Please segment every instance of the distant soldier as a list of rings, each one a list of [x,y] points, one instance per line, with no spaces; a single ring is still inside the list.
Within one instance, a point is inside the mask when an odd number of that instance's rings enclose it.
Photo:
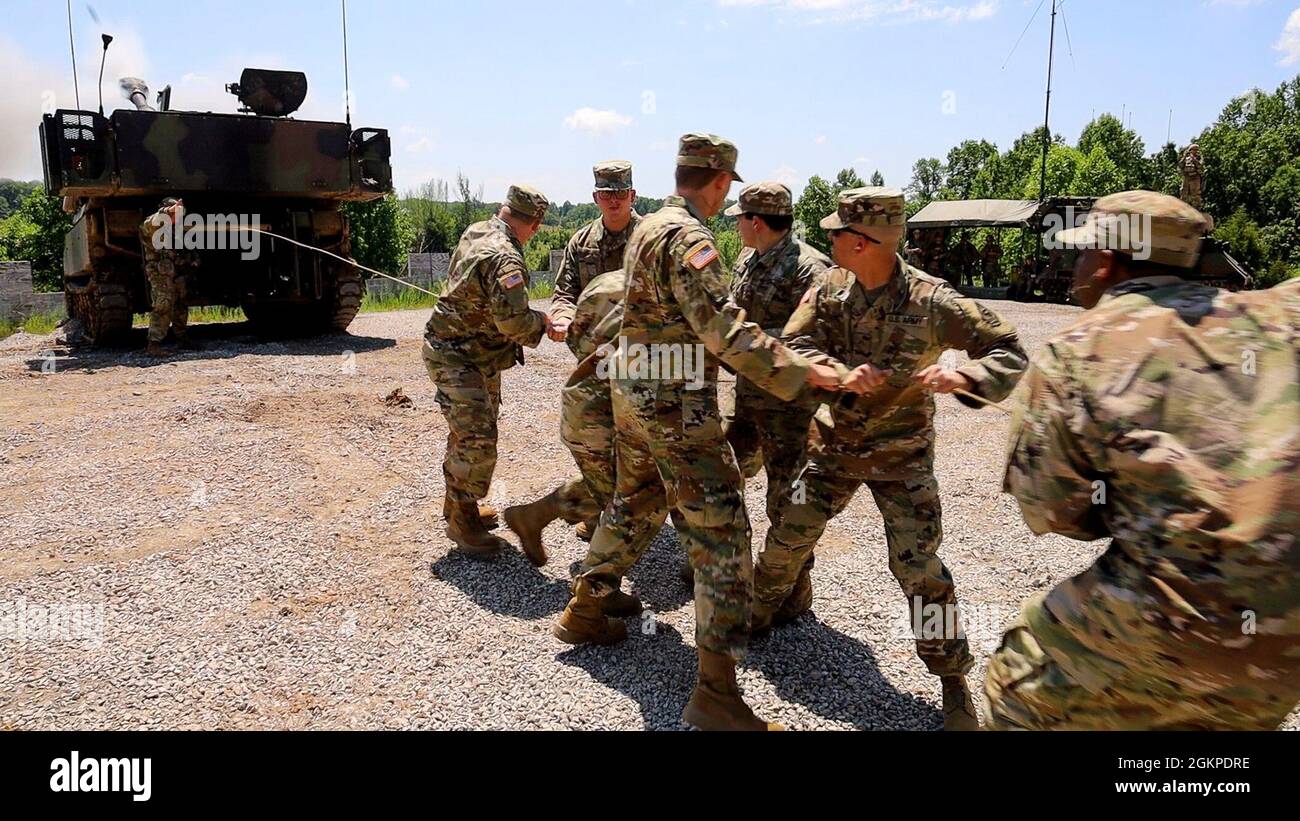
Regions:
[[[958,272],[958,283],[968,286],[972,286],[975,271],[979,264],[980,254],[966,232],[964,232],[954,250],[954,256]]]
[[[1003,255],[1003,250],[995,233],[990,233],[986,239],[981,252],[983,281],[984,287],[995,287],[1001,279],[1000,262]]]
[[[1039,351],[1018,392],[1004,490],[1015,496],[1030,530],[1086,541],[1111,538],[1109,547],[1090,567],[1045,594],[1029,599],[989,664],[985,688],[993,728],[1166,730],[1170,729],[1275,729],[1300,700],[1300,373],[1300,279],[1267,291],[1232,293],[1183,279],[1196,266],[1208,219],[1173,196],[1132,190],[1097,200],[1084,225],[1058,235],[1081,250],[1074,271],[1074,296],[1088,311]]]
[[[549,203],[542,193],[526,186],[510,186],[506,202],[492,219],[471,225],[462,236],[450,261],[447,290],[439,299],[426,326],[422,357],[437,388],[437,399],[449,429],[443,472],[446,485],[444,508],[448,537],[472,555],[491,555],[509,544],[489,532],[486,525],[494,521],[496,512],[477,503],[488,495],[497,457],[497,423],[501,393],[500,372],[523,362],[522,346],[536,347],[550,327],[549,316],[528,306],[529,276],[523,259],[523,246],[537,231]]]
[[[829,419],[818,418],[818,441],[800,478],[801,493],[783,497],[759,557],[754,580],[753,629],[758,634],[773,626],[830,519],[842,511],[864,483],[870,490],[884,520],[890,567],[907,598],[913,624],[920,624],[925,612],[943,612],[945,625],[957,623],[954,580],[938,555],[942,535],[940,499],[934,472],[934,393],[966,392],[996,403],[1010,392],[1028,363],[1014,329],[981,303],[964,297],[945,282],[908,266],[895,252],[905,226],[904,196],[899,189],[867,187],[842,192],[837,212],[820,223],[830,233],[835,266],[797,310],[783,333],[786,343],[813,362],[834,367],[850,389],[860,384],[870,392],[832,404]],[[972,729],[978,726],[965,677],[973,662],[964,635],[947,633],[940,638],[917,635],[917,651],[931,673],[942,677],[945,729]],[[947,349],[965,350],[972,360],[955,371],[937,363]],[[974,407],[976,402],[958,394],[956,399]]]
[[[157,358],[165,355],[162,345],[170,332],[181,347],[192,347],[187,334],[188,312],[183,268],[192,262],[191,253],[177,247],[181,231],[177,227],[183,218],[184,206],[180,199],[168,197],[162,200],[159,210],[145,219],[139,229],[144,271],[150,285],[151,312],[146,355]]]
[[[593,199],[601,212],[601,216],[577,231],[567,243],[557,276],[551,311],[553,319],[553,336],[562,341],[574,316],[579,295],[591,280],[599,274],[623,268],[623,252],[632,231],[642,218],[634,210],[636,192],[633,183],[632,164],[624,161],[609,161],[596,164],[593,169],[595,184]]]
[[[609,383],[605,370],[596,366],[601,355],[620,332],[626,278],[622,269],[603,273],[591,280],[579,296],[566,341],[580,364],[561,392],[561,437],[577,463],[580,476],[572,478],[541,499],[530,504],[512,507],[504,511],[505,522],[519,537],[525,553],[536,566],[543,566],[548,559],[541,532],[558,517],[570,523],[596,521],[613,498],[615,487],[615,430]],[[624,592],[611,580],[611,592],[599,600],[607,616],[632,616],[642,611],[641,601]]]
[[[1179,167],[1182,178],[1182,183],[1180,191],[1180,198],[1192,207],[1198,209],[1203,206],[1203,184],[1205,169],[1198,144],[1193,143],[1184,152],[1179,161]]]
[[[748,638],[751,571],[750,532],[738,466],[722,431],[716,396],[717,363],[705,351],[725,362],[761,388],[789,400],[807,383],[838,388],[839,380],[832,368],[812,366],[750,322],[728,296],[719,251],[705,221],[719,211],[735,179],[737,150],[731,142],[706,134],[687,134],[680,140],[675,194],[636,228],[625,252],[627,288],[621,332],[609,366],[616,430],[617,468],[615,500],[603,517],[573,587],[573,596],[553,631],[564,642],[610,644],[626,638],[625,624],[606,617],[598,599],[611,593],[674,508],[679,539],[694,565],[699,678],[682,719],[698,729],[768,729],[743,702],[736,681],[734,663],[744,652]]]
[[[911,231],[910,240],[905,247],[904,252],[905,258],[908,264],[915,268],[924,269],[926,264],[926,251],[925,244],[921,237],[921,231],[919,229]]]
[[[792,192],[777,182],[762,182],[746,187],[726,214],[737,218],[738,229],[745,248],[734,265],[731,292],[734,303],[746,311],[746,319],[759,325],[777,339],[805,293],[818,282],[832,263],[823,253],[793,237]],[[805,396],[795,401],[779,400],[740,375],[736,378],[734,413],[727,426],[727,436],[745,476],[753,476],[761,465],[766,470],[767,515],[773,516],[779,496],[790,492],[790,485],[802,469],[812,416],[817,407]],[[812,605],[811,561],[788,605],[802,612]]]

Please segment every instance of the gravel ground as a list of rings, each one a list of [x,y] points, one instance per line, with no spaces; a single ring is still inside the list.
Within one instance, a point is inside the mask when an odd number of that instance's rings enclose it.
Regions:
[[[206,350],[155,363],[135,353],[69,351],[52,337],[13,336],[0,346],[0,726],[20,729],[237,728],[549,728],[676,729],[694,677],[693,612],[689,591],[675,578],[679,554],[671,528],[662,532],[629,580],[654,617],[630,622],[630,639],[614,649],[569,648],[550,637],[550,625],[567,600],[568,570],[585,548],[562,523],[547,530],[554,560],[537,571],[517,552],[483,563],[452,552],[440,519],[445,428],[418,354],[425,311],[362,315],[349,336],[259,345],[242,326],[199,326]],[[882,522],[865,493],[827,530],[815,574],[815,614],[756,642],[742,668],[742,685],[760,715],[798,729],[935,729],[941,725],[938,684],[915,657],[901,594],[886,566]],[[1102,547],[1030,535],[1010,499],[999,494],[1007,420],[994,410],[971,411],[940,398],[937,469],[945,507],[943,555],[954,573],[978,664],[970,680],[978,688],[985,659],[1023,599],[1086,566]],[[574,469],[558,438],[558,390],[573,364],[566,347],[545,341],[527,365],[506,374],[496,504],[531,501]],[[995,303],[1033,349],[1075,314],[1069,307]],[[765,530],[761,476],[746,487],[758,546]],[[413,406],[389,407],[382,399],[399,386]]]

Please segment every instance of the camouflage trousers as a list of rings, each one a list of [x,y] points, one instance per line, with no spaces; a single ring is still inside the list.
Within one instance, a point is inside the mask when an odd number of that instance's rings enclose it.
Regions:
[[[747,479],[754,476],[761,466],[767,476],[766,505],[769,519],[773,520],[782,500],[803,468],[806,459],[810,425],[814,409],[796,404],[779,402],[764,395],[756,395],[757,389],[742,389],[737,392],[735,411],[726,421],[727,438]]]
[[[613,383],[612,398],[616,424],[616,481],[613,501],[605,512],[580,571],[598,596],[609,594],[639,559],[671,511],[681,544],[695,571],[696,642],[699,648],[740,659],[748,643],[751,577],[750,528],[742,491],[742,479],[735,458],[724,436],[713,390],[687,391],[679,385],[647,381]]]
[[[615,490],[615,447],[614,420],[608,382],[593,377],[564,388],[561,397],[561,438],[576,462],[580,476],[568,479],[557,491],[561,517],[568,522],[586,521],[600,514],[612,500]]]
[[[830,519],[842,512],[864,482],[872,494],[884,520],[890,568],[907,599],[911,625],[928,623],[927,613],[956,613],[957,601],[952,576],[937,553],[942,540],[941,507],[937,483],[932,473],[901,480],[860,479],[836,468],[833,459],[811,459],[789,496],[782,498],[756,565],[754,584],[754,608],[766,613],[775,612],[790,594],[801,569],[810,558]],[[941,676],[965,674],[974,662],[963,634],[937,638],[917,638],[917,653],[932,674]]]
[[[176,270],[176,264],[168,260],[145,263],[145,272],[150,285],[151,297],[151,311],[148,338],[149,343],[162,343],[173,329],[177,341],[186,339],[188,316],[184,279]]]
[[[1049,641],[1036,634],[1031,624],[1052,618],[1042,606],[1043,593],[1026,603],[1019,618],[1008,629],[997,652],[990,658],[985,679],[986,729],[1081,730],[1273,730],[1285,721],[1300,699],[1300,681],[1276,682],[1262,690],[1263,681],[1243,684],[1228,682],[1218,692],[1202,693],[1205,678],[1196,683],[1197,671],[1188,669],[1188,681],[1182,682],[1136,669],[1114,659],[1103,658],[1090,649],[1070,640]],[[1103,670],[1108,671],[1105,676],[1072,674],[1071,670]],[[1141,648],[1134,647],[1134,658],[1142,658]]]
[[[458,501],[475,502],[488,496],[497,458],[498,419],[501,396],[501,381],[499,372],[488,376],[467,360],[454,354],[437,351],[426,343],[423,349],[423,360],[431,378],[437,387],[436,398],[448,427],[448,437],[443,466],[445,485],[449,494]]]

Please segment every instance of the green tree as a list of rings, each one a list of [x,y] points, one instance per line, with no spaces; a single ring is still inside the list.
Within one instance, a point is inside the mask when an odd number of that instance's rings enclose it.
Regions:
[[[344,204],[343,209],[350,222],[352,256],[361,265],[393,275],[399,275],[405,268],[410,249],[416,232],[406,212],[401,208],[395,195],[389,195],[381,199],[368,202],[352,202]]]
[[[14,261],[29,261],[32,266],[34,288],[39,291],[56,291],[62,289],[64,238],[72,223],[71,217],[63,211],[61,199],[46,195],[43,188],[32,188],[14,211],[0,223],[0,259]]]
[[[919,210],[937,197],[945,185],[947,169],[938,158],[921,158],[914,163],[911,183],[907,186],[906,191],[910,198],[909,207],[909,215]],[[915,204],[915,211],[910,208]]]
[[[1069,188],[1069,194],[1075,196],[1098,197],[1124,190],[1130,187],[1123,178],[1123,173],[1113,160],[1106,154],[1100,145],[1095,145],[1079,164]]]
[[[833,183],[829,183],[819,176],[812,176],[798,201],[794,204],[794,214],[804,240],[825,253],[830,254],[830,243],[825,231],[818,226],[822,218],[837,210],[839,193],[845,190],[862,187],[866,185],[852,168],[846,168],[838,173]]]
[[[739,255],[743,249],[743,243],[737,230],[724,230],[714,234],[716,243],[725,271],[730,274]]]
[[[879,170],[875,170],[872,175],[870,185],[878,187],[881,187],[885,185],[884,177]]]
[[[563,250],[574,232],[572,229],[556,227],[543,227],[530,240],[524,249],[526,266],[530,272],[543,271],[549,270],[549,259],[551,250]]]
[[[1071,190],[1079,170],[1084,163],[1085,158],[1078,150],[1068,146],[1054,143],[1050,147],[1046,168],[1047,196],[1068,194]],[[1034,173],[1030,174],[1021,195],[1025,199],[1038,199],[1040,195],[1040,185],[1042,176],[1041,168]]]
[[[1110,114],[1102,114],[1087,125],[1082,132],[1076,148],[1086,157],[1098,149],[1111,161],[1118,173],[1118,191],[1142,187],[1148,180],[1144,143],[1135,132],[1124,127],[1118,118]]]
[[[965,140],[950,151],[947,157],[944,199],[969,199],[974,198],[975,183],[980,174],[990,162],[999,156],[997,146],[985,140]]]

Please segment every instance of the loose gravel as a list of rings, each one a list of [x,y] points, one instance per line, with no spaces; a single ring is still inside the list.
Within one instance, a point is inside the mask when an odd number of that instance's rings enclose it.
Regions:
[[[677,579],[680,550],[666,527],[628,581],[652,611],[629,622],[629,640],[614,648],[571,648],[551,638],[550,626],[567,599],[568,573],[586,548],[559,522],[547,531],[552,563],[535,570],[518,551],[480,562],[454,552],[441,526],[441,463],[446,431],[418,353],[426,310],[359,316],[348,335],[305,341],[259,343],[241,326],[197,326],[206,349],[154,363],[135,352],[88,352],[22,333],[0,344],[0,727],[23,729],[362,729],[679,729],[695,666],[691,593]],[[937,729],[940,689],[915,656],[901,593],[886,566],[882,522],[865,492],[827,529],[815,573],[815,613],[753,645],[741,671],[742,687],[760,715],[798,729]],[[944,557],[954,574],[978,665],[969,680],[978,689],[985,660],[1024,598],[1086,567],[1102,547],[1029,534],[1012,500],[999,492],[1008,420],[994,410],[971,411],[945,397],[940,400],[937,467],[944,507]],[[534,499],[575,470],[558,437],[558,392],[573,363],[565,346],[548,342],[505,376],[499,465],[492,500],[500,506]],[[1069,307],[995,303],[1032,349],[1076,315]],[[757,546],[766,529],[761,476],[746,486]]]

